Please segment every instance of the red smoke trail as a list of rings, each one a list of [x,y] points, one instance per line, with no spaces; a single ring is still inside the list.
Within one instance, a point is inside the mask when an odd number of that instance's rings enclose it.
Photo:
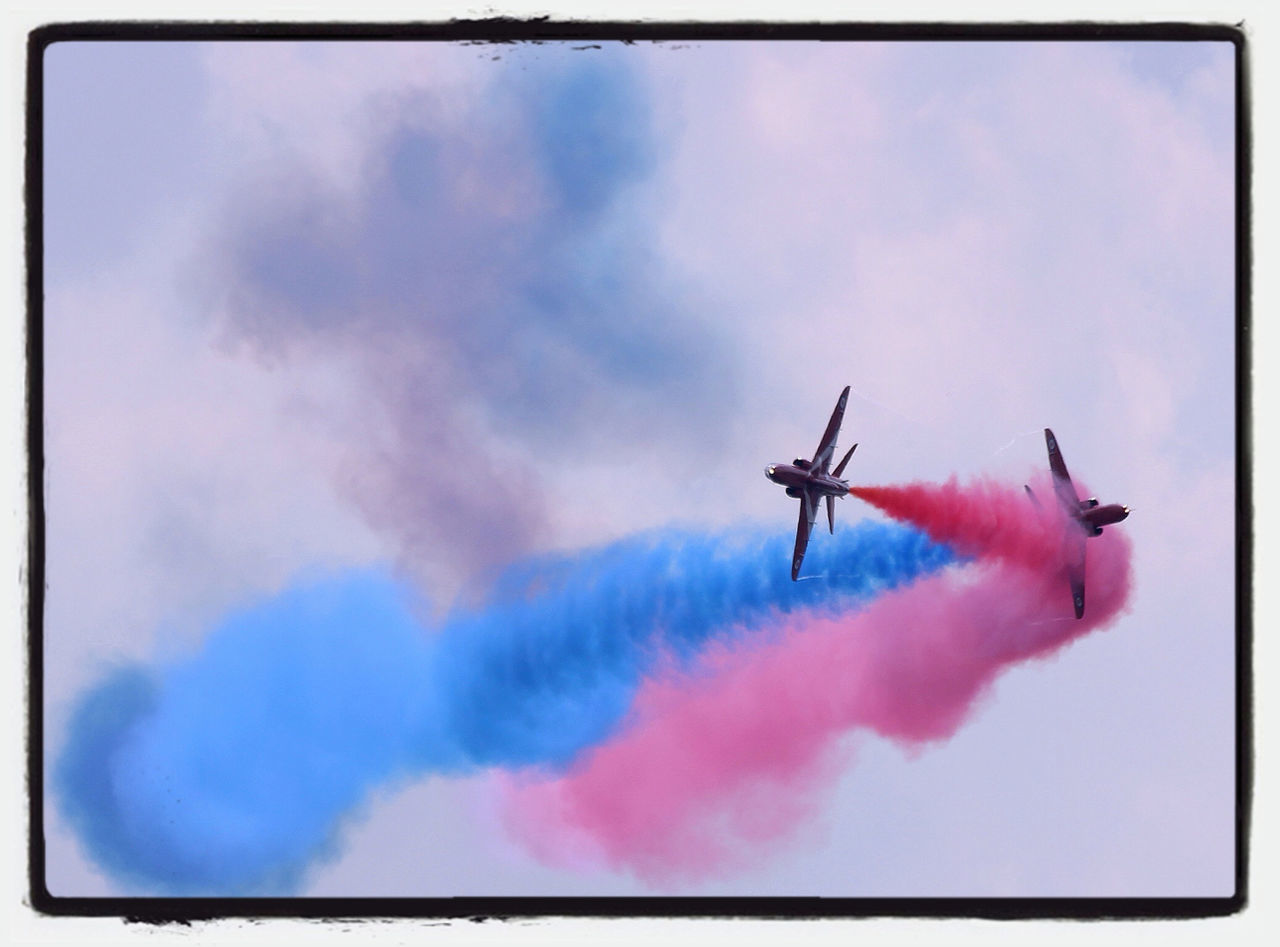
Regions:
[[[955,477],[940,485],[918,482],[903,486],[851,487],[850,493],[880,509],[890,517],[920,527],[936,541],[950,544],[960,555],[999,559],[1037,569],[1060,568],[1064,528],[1072,525],[1056,511],[1056,499],[1047,477],[1038,480],[1040,502],[1055,509],[1039,511],[1023,491],[988,479],[961,486]]]
[[[954,481],[944,485],[854,489],[855,494],[915,523],[977,561],[881,596],[861,612],[837,618],[794,615],[758,648],[715,652],[696,671],[672,672],[641,687],[628,727],[614,740],[595,749],[559,780],[508,782],[505,801],[506,824],[538,857],[564,864],[608,864],[656,884],[714,875],[750,865],[766,848],[784,843],[815,806],[842,762],[840,737],[861,727],[913,746],[946,739],[958,728],[997,673],[1011,663],[1047,655],[1118,616],[1128,597],[1130,545],[1122,531],[1109,529],[1088,545],[1088,611],[1076,622],[1057,555],[1057,514],[1038,514],[1021,491],[986,483],[961,488]]]

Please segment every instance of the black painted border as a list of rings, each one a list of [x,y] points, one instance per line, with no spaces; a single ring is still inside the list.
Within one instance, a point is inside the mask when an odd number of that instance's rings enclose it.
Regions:
[[[429,918],[481,920],[544,917],[717,917],[788,918],[901,917],[1018,919],[1041,918],[1093,919],[1196,918],[1235,914],[1246,908],[1253,781],[1252,577],[1253,559],[1251,344],[1251,101],[1245,32],[1239,26],[1169,22],[1145,23],[763,22],[675,23],[496,18],[413,23],[98,21],[44,25],[28,34],[25,183],[27,292],[26,379],[29,528],[27,569],[28,659],[27,761],[29,906],[46,915],[107,916],[155,924],[225,918]],[[45,884],[43,728],[43,621],[45,582],[44,438],[43,425],[43,54],[52,43],[73,41],[292,40],[393,40],[485,43],[573,41],[708,42],[741,40],[874,41],[1227,41],[1236,51],[1236,587],[1237,698],[1235,894],[1219,898],[852,898],[749,897],[214,898],[90,898],[53,896]]]

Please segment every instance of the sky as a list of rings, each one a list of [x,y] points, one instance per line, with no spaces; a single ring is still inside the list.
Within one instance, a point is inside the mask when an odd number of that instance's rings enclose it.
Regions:
[[[158,893],[208,851],[208,812],[171,837],[173,861],[140,865],[73,790],[94,778],[87,723],[158,692],[168,715],[132,748],[139,799],[148,799],[147,768],[195,745],[237,765],[249,794],[301,732],[349,732],[342,779],[316,779],[315,819],[266,855],[228,846],[182,882],[315,895],[652,894],[1227,896],[1233,887],[1234,553],[1234,507],[1233,50],[1229,44],[643,44],[575,50],[561,45],[73,44],[52,46],[45,61],[46,722],[48,887],[56,895]],[[1131,504],[1132,587],[1125,611],[1045,658],[1008,666],[975,696],[955,728],[924,742],[900,742],[859,718],[835,729],[807,796],[785,779],[767,804],[803,798],[783,832],[694,878],[547,851],[511,827],[511,779],[520,765],[561,765],[609,734],[638,692],[645,708],[672,700],[653,641],[687,659],[765,618],[751,592],[770,556],[785,570],[795,510],[760,474],[764,463],[807,455],[842,385],[853,385],[842,443],[861,443],[847,475],[860,485],[990,478],[1017,488],[1044,467],[1043,426],[1054,427],[1073,473],[1103,499]],[[853,577],[767,597],[785,615],[817,606],[863,615],[893,586],[950,566],[953,556],[847,497],[833,537],[815,535],[812,564],[854,562]],[[386,731],[385,720],[435,720],[455,684],[469,720],[495,724],[427,760],[422,733]],[[508,679],[474,653],[528,642],[544,664]],[[207,720],[249,668],[230,734],[182,727]],[[308,710],[290,729],[273,696],[300,687]],[[279,745],[238,739],[264,720],[282,721]],[[912,550],[872,577],[864,566],[890,543]],[[690,604],[715,581],[728,584],[716,610]]]

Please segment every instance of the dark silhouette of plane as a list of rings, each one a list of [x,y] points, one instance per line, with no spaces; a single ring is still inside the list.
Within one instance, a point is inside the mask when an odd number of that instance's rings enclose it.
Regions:
[[[1066,571],[1071,590],[1076,618],[1083,618],[1085,602],[1085,580],[1086,538],[1101,535],[1104,526],[1124,520],[1130,513],[1129,507],[1118,504],[1099,505],[1099,501],[1092,497],[1086,500],[1079,500],[1069,475],[1055,437],[1047,427],[1044,431],[1055,493],[1061,508],[1076,527],[1067,529],[1066,552]],[[1034,493],[1028,485],[1023,486],[1036,508],[1042,508]]]
[[[791,579],[796,580],[804,557],[812,527],[816,519],[819,499],[825,496],[830,533],[834,533],[834,499],[848,495],[849,483],[839,478],[857,446],[853,445],[833,471],[828,472],[846,405],[850,387],[846,386],[840,396],[812,460],[797,458],[790,464],[770,464],[765,469],[767,479],[785,486],[787,495],[801,501],[791,572]]]

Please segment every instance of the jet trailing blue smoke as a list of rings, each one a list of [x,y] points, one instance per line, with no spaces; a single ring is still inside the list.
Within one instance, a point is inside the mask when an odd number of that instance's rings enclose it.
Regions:
[[[383,572],[364,572],[296,585],[274,599],[231,616],[209,634],[200,652],[167,667],[117,669],[80,701],[52,779],[63,810],[94,859],[123,885],[166,894],[235,895],[283,894],[297,889],[309,864],[336,852],[342,821],[377,787],[428,774],[464,774],[483,767],[560,766],[617,731],[641,679],[664,659],[688,661],[714,640],[744,647],[766,635],[773,618],[802,608],[840,612],[955,560],[950,550],[908,527],[864,521],[813,544],[805,565],[815,578],[793,584],[787,573],[792,537],[743,532],[715,536],[666,530],[572,556],[526,561],[508,571],[484,606],[454,613],[437,629],[426,629],[413,617],[408,589]]]

